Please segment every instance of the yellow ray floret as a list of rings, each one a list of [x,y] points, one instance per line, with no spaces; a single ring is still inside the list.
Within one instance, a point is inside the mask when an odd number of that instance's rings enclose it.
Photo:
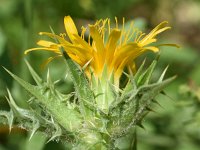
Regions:
[[[154,52],[158,52],[160,46],[178,46],[174,44],[163,44],[155,46],[151,46],[153,42],[154,44],[157,40],[156,36],[162,32],[171,28],[166,25],[169,24],[165,21],[156,26],[150,33],[146,35],[137,29],[133,27],[134,23],[131,24],[129,31],[125,30],[124,25],[125,21],[123,17],[123,23],[122,28],[119,28],[117,18],[115,18],[116,22],[116,26],[111,29],[110,20],[111,19],[99,20],[93,25],[88,25],[88,28],[82,27],[81,35],[80,36],[74,22],[70,16],[66,16],[64,19],[64,23],[66,32],[70,41],[68,41],[62,36],[56,35],[52,33],[40,32],[41,35],[45,35],[53,39],[57,39],[58,43],[53,42],[49,41],[43,40],[38,41],[39,48],[34,48],[26,50],[25,53],[26,54],[31,51],[40,50],[44,50],[56,53],[58,56],[62,56],[60,49],[61,45],[72,60],[73,60],[81,66],[83,66],[89,62],[87,71],[89,70],[93,72],[96,78],[101,78],[103,71],[106,65],[108,74],[108,78],[111,74],[114,74],[114,79],[118,81],[125,67],[128,67],[128,69],[134,69],[134,60],[145,52],[149,50]],[[89,30],[88,42],[84,39],[86,30]]]

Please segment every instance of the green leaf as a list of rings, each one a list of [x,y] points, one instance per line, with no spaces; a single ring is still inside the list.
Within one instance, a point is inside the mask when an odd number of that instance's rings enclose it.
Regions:
[[[91,111],[88,107],[86,101],[88,101],[88,103],[92,102],[96,102],[94,101],[94,97],[91,89],[83,71],[78,64],[75,63],[68,55],[62,46],[58,48],[60,49],[60,51],[63,55],[64,59],[65,58],[68,71],[69,71],[70,76],[72,79],[80,105],[80,109],[81,113],[86,120],[86,118],[89,119],[92,115],[93,114]],[[56,43],[59,43],[57,38],[55,37],[54,39]],[[50,27],[52,33],[55,34],[52,28]]]
[[[160,77],[158,81],[158,83],[161,83],[163,80],[166,72],[168,68],[168,65],[164,70]]]
[[[13,112],[11,109],[9,112],[5,111],[1,111],[0,109],[0,117],[2,116],[6,118],[9,126],[9,130],[10,132],[13,124],[14,117]],[[0,123],[6,124],[6,122],[2,119],[0,118]]]
[[[42,84],[42,80],[39,76],[34,70],[28,62],[26,59],[25,62],[34,80],[38,86],[41,86]]]
[[[156,83],[146,86],[145,85],[141,87],[140,86],[139,93],[142,95],[139,101],[140,102],[139,107],[139,108],[135,114],[135,115],[132,121],[129,125],[124,131],[124,133],[127,133],[130,128],[135,125],[137,125],[138,122],[142,120],[141,119],[146,111],[148,111],[148,107],[153,103],[153,99],[170,83],[177,77],[174,77],[176,76],[172,77],[168,79],[167,79],[160,83]]]
[[[5,68],[4,68],[19,84],[23,87],[32,95],[36,98],[37,102],[47,109],[52,116],[56,122],[66,129],[66,130],[71,132],[77,130],[81,127],[81,121],[82,123],[81,117],[79,113],[73,109],[69,109],[66,105],[59,100],[56,95],[55,95],[48,89],[45,88],[47,87],[40,88],[42,87],[34,86],[32,85],[18,77]]]
[[[137,81],[137,85],[140,86],[145,84],[146,86],[148,84],[152,75],[154,69],[157,63],[157,60],[154,60],[150,66],[148,68],[143,74],[139,76],[138,80],[135,81]]]
[[[111,135],[115,138],[121,137],[127,134],[133,126],[140,125],[143,119],[147,114],[149,111],[150,106],[154,103],[154,98],[170,83],[176,78],[174,77],[170,77],[172,78],[167,79],[160,83],[155,83],[148,85],[143,85],[138,88],[140,89],[133,89],[132,91],[133,95],[130,95],[128,102],[126,97],[124,100],[121,100],[125,102],[125,103],[117,106],[113,111],[112,113],[115,114],[112,119],[113,123],[112,127],[111,128],[113,135]],[[116,123],[113,122],[118,122]]]
[[[138,80],[141,75],[143,71],[146,60],[147,59],[145,59],[140,66],[136,73],[134,77],[137,82]]]
[[[30,137],[29,139],[31,139],[31,138],[35,133],[40,126],[39,121],[35,116],[33,112],[31,110],[23,109],[19,107],[18,107],[10,93],[8,89],[7,92],[8,90],[8,98],[6,97],[7,100],[12,110],[13,111],[17,114],[18,113],[21,117],[22,118],[26,118],[30,120],[31,120],[32,124],[32,127]]]
[[[84,117],[89,119],[92,115],[93,114],[89,108],[88,109],[87,103],[83,102],[85,101],[88,101],[88,103],[95,102],[94,99],[93,93],[91,89],[90,88],[89,84],[83,71],[81,70],[79,65],[78,65],[70,59],[66,52],[64,51],[62,47],[61,46],[62,51],[67,63],[66,62],[68,70],[74,84],[77,96],[80,103],[80,109],[81,113]]]

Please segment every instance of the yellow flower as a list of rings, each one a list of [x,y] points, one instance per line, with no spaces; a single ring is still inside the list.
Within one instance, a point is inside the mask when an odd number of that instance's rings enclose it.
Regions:
[[[64,23],[66,32],[70,41],[71,42],[67,41],[63,35],[56,35],[52,33],[42,32],[38,34],[48,36],[53,39],[57,39],[59,43],[44,40],[40,40],[37,44],[42,47],[29,49],[25,51],[25,55],[26,54],[31,51],[38,50],[45,50],[53,52],[57,54],[57,56],[62,56],[60,49],[61,45],[70,57],[70,58],[83,67],[86,63],[87,65],[86,73],[90,79],[90,72],[92,71],[96,79],[101,78],[103,71],[106,66],[108,79],[113,73],[115,82],[117,83],[125,67],[127,67],[132,72],[135,68],[135,64],[134,60],[145,52],[149,50],[155,52],[159,52],[159,47],[164,45],[173,46],[177,46],[173,44],[165,44],[154,46],[150,45],[157,41],[156,36],[160,33],[171,28],[167,26],[167,22],[165,21],[156,26],[150,33],[146,35],[137,29],[133,27],[133,22],[130,26],[129,30],[125,30],[124,24],[126,22],[123,18],[123,24],[121,28],[118,27],[117,17],[116,19],[116,25],[112,28],[110,24],[110,19],[100,20],[96,21],[96,23],[92,25],[88,25],[88,28],[82,27],[82,31],[80,36],[75,25],[71,17],[67,15],[64,19]],[[89,27],[89,34],[87,42],[85,39],[86,30],[87,32]],[[50,61],[54,58],[50,58],[49,61]]]

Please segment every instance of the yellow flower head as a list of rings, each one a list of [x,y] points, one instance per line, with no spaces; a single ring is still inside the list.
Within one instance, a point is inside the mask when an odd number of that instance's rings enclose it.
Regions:
[[[122,73],[124,68],[126,67],[130,70],[135,70],[135,65],[134,60],[139,56],[145,52],[149,50],[155,52],[159,52],[159,46],[167,45],[170,46],[177,46],[173,44],[165,44],[154,46],[150,45],[157,41],[156,36],[160,33],[171,28],[167,26],[167,21],[161,23],[154,28],[150,33],[146,35],[137,29],[133,27],[133,22],[130,26],[129,30],[125,30],[124,23],[124,18],[123,20],[123,24],[121,28],[118,27],[117,17],[116,19],[116,25],[112,28],[110,24],[110,19],[100,20],[96,21],[96,23],[87,27],[88,28],[82,27],[82,31],[80,35],[71,17],[67,15],[64,19],[64,22],[66,33],[70,41],[67,41],[63,35],[56,35],[52,33],[40,32],[40,35],[44,35],[48,36],[53,39],[57,38],[58,43],[42,40],[38,41],[39,48],[34,48],[26,50],[25,54],[31,51],[36,50],[45,50],[53,52],[57,54],[57,56],[62,56],[60,49],[61,45],[72,60],[73,60],[81,66],[87,65],[86,73],[90,78],[89,70],[93,72],[96,79],[101,78],[103,71],[106,66],[108,77],[110,77],[112,73],[114,75],[114,79],[118,81]],[[85,35],[87,32],[89,28],[89,33],[87,42],[85,39]]]

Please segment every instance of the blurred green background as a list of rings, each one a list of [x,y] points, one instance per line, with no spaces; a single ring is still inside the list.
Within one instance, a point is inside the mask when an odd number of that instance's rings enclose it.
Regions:
[[[37,33],[41,31],[50,31],[49,26],[53,27],[57,34],[64,32],[63,20],[64,16],[69,15],[73,18],[78,28],[89,23],[93,23],[95,20],[108,17],[114,20],[115,16],[119,18],[125,17],[127,21],[134,20],[137,26],[147,32],[162,21],[167,20],[172,28],[172,29],[160,35],[159,42],[167,42],[179,44],[182,47],[179,49],[167,47],[161,49],[161,56],[156,70],[154,74],[156,78],[166,66],[170,65],[166,77],[177,75],[177,79],[166,89],[167,96],[161,95],[156,98],[162,107],[155,106],[155,113],[151,113],[145,120],[144,125],[145,129],[138,129],[138,150],[199,150],[200,146],[200,58],[200,0],[104,0],[59,0],[55,1],[51,0],[0,0],[0,65],[5,67],[22,78],[33,83],[24,61],[25,57],[41,76],[45,77],[48,68],[50,68],[51,76],[55,80],[63,78],[58,87],[61,91],[66,92],[72,90],[72,84],[69,79],[65,79],[66,70],[62,60],[55,60],[43,69],[41,65],[51,54],[44,52],[35,52],[26,56],[22,53],[29,48],[36,47],[36,41],[40,38]],[[0,150],[43,150],[41,149],[49,150],[54,149],[61,150],[65,149],[65,144],[56,142],[46,143],[45,135],[36,134],[30,141],[28,137],[29,133],[21,129],[14,128],[10,134],[6,126],[1,125],[0,130]],[[27,107],[26,99],[28,98],[27,93],[0,67],[0,108],[5,110],[9,108],[5,98],[6,92],[6,88],[10,89],[18,105],[23,107]],[[149,63],[155,55],[149,52],[146,56]]]

